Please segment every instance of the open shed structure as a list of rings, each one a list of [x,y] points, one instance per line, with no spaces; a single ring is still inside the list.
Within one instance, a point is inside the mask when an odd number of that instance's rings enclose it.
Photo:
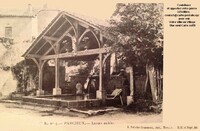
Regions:
[[[105,93],[103,85],[104,85],[103,81],[104,69],[107,64],[104,64],[111,59],[107,59],[109,58],[111,54],[110,50],[111,50],[107,43],[113,39],[104,29],[106,27],[105,24],[100,23],[96,21],[85,18],[80,17],[66,12],[60,12],[55,18],[37,38],[30,47],[23,55],[26,59],[32,59],[36,64],[38,68],[39,72],[39,84],[38,89],[36,94],[39,96],[44,95],[44,91],[42,85],[43,72],[45,63],[50,60],[55,60],[55,86],[53,89],[53,95],[61,95],[62,93],[60,86],[59,74],[60,62],[64,60],[66,61],[69,60],[92,60],[95,58],[99,58],[99,78],[98,89],[96,93],[96,98],[100,99],[104,99]],[[109,75],[109,70],[108,73]]]

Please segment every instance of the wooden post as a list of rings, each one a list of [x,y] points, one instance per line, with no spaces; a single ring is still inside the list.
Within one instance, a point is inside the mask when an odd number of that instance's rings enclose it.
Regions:
[[[156,78],[155,73],[155,69],[153,65],[152,65],[148,68],[149,70],[148,69],[149,75],[149,77],[151,89],[153,101],[154,102],[156,103],[157,101],[157,89],[156,80],[155,76]]]
[[[102,99],[103,103],[105,102],[106,94],[105,90],[103,90],[103,54],[101,54],[103,53],[99,54],[99,62],[100,60],[99,65],[99,90],[97,90],[96,95],[97,99]]]
[[[99,91],[102,91],[102,87],[103,73],[103,61],[102,63],[103,59],[103,54],[99,54],[99,62],[100,60],[99,65]]]
[[[134,78],[133,71],[133,67],[127,67],[126,70],[126,72],[130,74],[130,94],[131,95],[127,96],[127,105],[129,105],[133,103],[134,101]]]
[[[55,59],[55,88],[53,88],[53,95],[61,95],[60,80],[60,72],[59,68],[60,66],[59,59],[57,56]],[[56,52],[56,55],[60,54],[59,53],[59,49],[60,47],[58,43],[56,45],[56,50],[55,48]]]
[[[42,89],[42,82],[43,70],[41,69],[39,69],[39,90]]]
[[[149,80],[148,65],[146,63],[146,68],[145,66],[146,72],[146,78],[145,82],[144,93],[147,94],[147,88]],[[145,96],[146,96],[146,95],[145,94]]]
[[[74,40],[72,40],[73,45],[74,43],[74,52],[76,52],[80,49],[78,49],[79,41],[80,33],[79,29],[80,31],[79,26],[77,22],[74,23],[75,30],[76,34],[75,32],[75,36]]]
[[[39,61],[38,67],[39,75],[39,81],[38,90],[36,92],[36,96],[44,95],[44,90],[42,90],[42,86],[43,72],[43,67],[42,69],[43,65],[42,67],[42,61]]]
[[[60,78],[59,73],[59,59],[57,57],[55,60],[55,88],[59,88],[59,76]]]
[[[130,71],[130,96],[134,96],[134,79],[133,72],[133,68],[131,66]]]
[[[112,53],[111,55],[110,62],[110,66],[111,64],[110,69],[111,72],[109,73],[117,72],[117,60],[116,53]]]
[[[55,88],[53,90],[53,95],[61,95],[60,83],[58,82],[60,82],[59,77],[60,79],[60,74],[59,70],[60,72],[59,68],[60,64],[59,63],[59,59],[57,58],[55,58]]]
[[[108,84],[110,80],[110,57],[111,59],[110,55],[105,62],[105,75],[104,79],[105,81],[104,88],[106,88],[106,89],[110,87],[108,87],[109,85]]]

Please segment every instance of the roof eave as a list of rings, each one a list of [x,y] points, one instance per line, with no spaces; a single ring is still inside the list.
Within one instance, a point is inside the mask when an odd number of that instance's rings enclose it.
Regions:
[[[62,12],[58,14],[49,24],[40,34],[33,42],[32,44],[28,49],[22,56],[22,57],[26,57],[30,51],[31,49],[37,42],[40,38],[41,36],[42,38],[42,36],[48,28],[52,25],[53,25],[54,22],[58,19],[59,19],[59,18],[62,14]]]
[[[39,33],[41,34],[35,39],[33,43],[28,49],[22,56],[23,57],[27,57],[28,53],[30,53],[31,50],[37,43],[46,32],[50,27],[51,26],[53,25],[55,21],[61,17],[61,16],[66,15],[72,18],[77,20],[78,21],[82,22],[94,28],[95,29],[99,30],[101,32],[99,33],[105,34],[109,34],[102,28],[99,27],[103,25],[97,25],[93,24],[90,22],[86,20],[80,18],[74,15],[64,11],[61,11],[51,22],[42,32],[43,33]],[[116,40],[112,39],[110,40],[114,41]],[[105,37],[107,36],[105,35],[104,35]]]

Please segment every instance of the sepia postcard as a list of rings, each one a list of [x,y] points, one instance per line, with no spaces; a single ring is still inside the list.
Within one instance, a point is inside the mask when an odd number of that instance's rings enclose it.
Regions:
[[[200,71],[199,53],[200,16],[200,4],[197,0],[185,1],[176,0],[172,1],[162,0],[149,1],[141,0],[112,0],[108,1],[92,0],[59,0],[55,1],[47,0],[42,1],[38,0],[19,0],[15,1],[9,0],[6,1],[0,0],[0,113],[0,130],[5,131],[34,131],[32,130],[55,131],[86,130],[135,130],[141,131],[165,130],[172,131],[181,130],[200,131],[200,120],[199,113],[200,107],[198,102],[200,89],[199,77]]]

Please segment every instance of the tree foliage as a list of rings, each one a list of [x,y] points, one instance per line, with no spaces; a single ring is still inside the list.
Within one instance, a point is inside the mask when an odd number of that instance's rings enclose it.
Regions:
[[[14,66],[11,68],[12,74],[13,72],[14,77],[18,82],[17,88],[17,92],[22,92],[26,91],[28,83],[29,76],[31,75],[34,79],[34,82],[37,86],[38,84],[38,70],[36,66],[34,66],[36,65],[32,66],[33,64],[31,65],[27,63],[30,61],[26,60],[26,61],[24,60],[18,63]]]
[[[149,4],[141,3],[133,4],[127,3],[129,4],[127,4],[121,3],[117,4],[116,9],[111,18],[110,22],[111,26],[108,30],[118,37],[118,39],[117,44],[113,45],[113,47],[114,51],[119,52],[119,57],[125,64],[138,66],[145,65],[149,63],[153,64],[156,66],[162,66],[163,60],[163,18],[162,14],[163,10],[163,5],[161,4],[155,4],[153,3]]]

